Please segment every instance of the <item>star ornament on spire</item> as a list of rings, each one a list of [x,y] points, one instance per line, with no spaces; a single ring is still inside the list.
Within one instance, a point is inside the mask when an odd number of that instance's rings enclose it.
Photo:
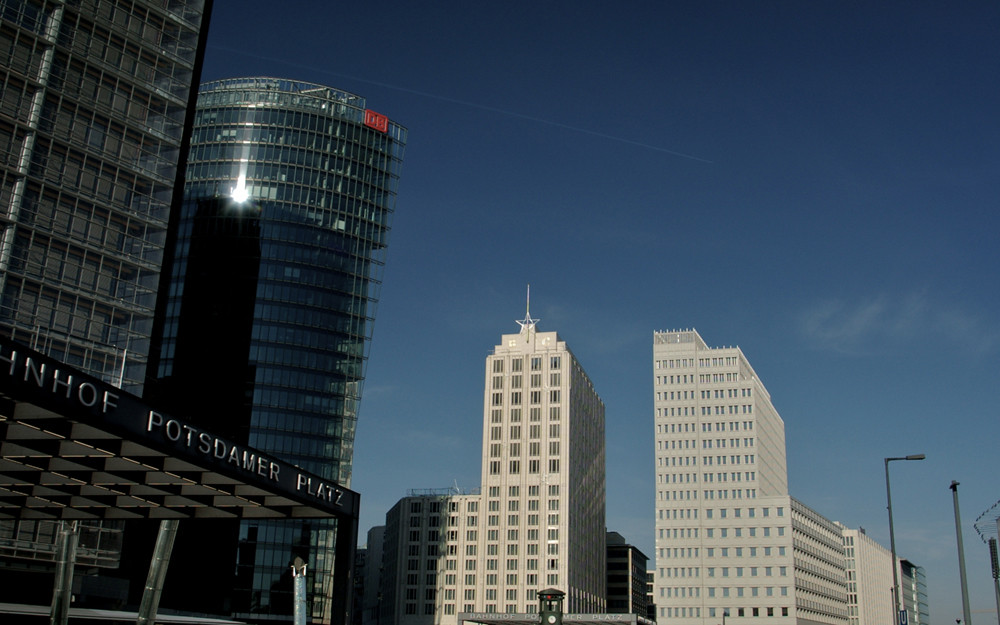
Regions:
[[[535,325],[541,319],[532,319],[528,313],[524,320],[515,320],[520,325],[521,329],[520,333],[525,334],[535,330]]]
[[[516,322],[521,328],[520,334],[528,334],[535,330],[535,326],[540,319],[532,319],[530,315],[530,285],[529,283],[527,294],[526,315],[524,320],[515,320]]]

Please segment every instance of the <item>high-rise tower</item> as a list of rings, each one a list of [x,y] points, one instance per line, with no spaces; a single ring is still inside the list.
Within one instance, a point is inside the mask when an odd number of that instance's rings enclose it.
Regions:
[[[212,0],[75,0],[8,0],[0,12],[0,206],[0,336],[9,337],[127,391],[142,393],[169,216],[175,188],[179,190],[189,128]],[[48,601],[52,579],[39,563],[53,560],[57,520],[0,521],[0,587],[13,593],[0,599],[39,604]],[[79,565],[113,570],[119,562],[122,522],[82,522]],[[90,598],[121,600],[118,590],[88,585],[89,575],[75,593],[77,605],[87,605]]]
[[[416,492],[398,502],[387,515],[383,559],[382,599],[379,616],[365,614],[365,622],[401,625],[455,624],[463,613],[483,613],[512,621],[536,618],[539,590],[553,586],[565,592],[569,613],[604,612],[606,607],[605,548],[605,428],[603,404],[583,368],[556,332],[536,332],[536,320],[527,315],[518,334],[505,334],[487,358],[485,377],[481,491],[464,494],[447,491]]]
[[[769,623],[847,625],[846,580],[841,529],[788,495],[783,421],[772,404],[767,390],[739,348],[709,348],[695,330],[654,332],[653,357],[656,483],[655,556],[657,562],[654,599],[660,625],[716,625],[724,616],[734,623],[765,616]]]
[[[184,206],[175,224],[169,284],[157,319],[158,337],[150,390],[164,404],[202,389],[208,398],[194,417],[207,426],[346,487],[350,484],[356,419],[407,130],[368,108],[362,97],[325,86],[271,78],[242,78],[204,84],[200,90],[188,164]],[[310,619],[328,623],[346,603],[351,588],[333,575],[334,557],[353,547],[356,537],[332,520],[300,521],[259,520],[240,523],[230,614],[247,621],[286,618],[292,611],[291,562],[298,556],[308,564]]]
[[[606,609],[605,548],[605,504],[606,496],[604,406],[589,378],[568,347],[555,332],[537,332],[535,320],[527,313],[518,334],[505,335],[487,358],[484,403],[482,482],[485,518],[484,552],[499,548],[502,554],[524,554],[524,575],[509,575],[521,567],[517,558],[503,558],[505,575],[497,577],[499,597],[517,597],[517,601],[497,601],[509,612],[512,606],[538,603],[533,591],[554,586],[566,593],[566,609],[570,612],[602,612]],[[482,592],[490,594],[489,562],[486,573],[480,581]]]

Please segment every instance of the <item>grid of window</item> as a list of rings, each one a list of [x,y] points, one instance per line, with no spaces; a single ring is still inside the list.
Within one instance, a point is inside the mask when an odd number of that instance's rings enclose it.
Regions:
[[[487,593],[494,583],[496,592],[476,607],[479,611],[536,610],[534,590],[547,583],[577,590],[569,593],[567,609],[586,612],[605,610],[604,602],[596,600],[606,581],[593,564],[604,553],[567,549],[575,541],[599,545],[596,536],[604,536],[602,523],[587,523],[584,519],[603,518],[603,479],[587,480],[589,492],[579,494],[576,505],[570,507],[566,477],[575,471],[584,476],[603,464],[603,431],[603,407],[583,369],[565,349],[555,333],[522,334],[517,336],[507,335],[486,362],[483,471],[488,504],[501,513],[486,518],[500,540],[489,553],[511,556],[486,563],[499,573],[485,578]]]
[[[0,23],[0,208],[5,222],[0,253],[0,323],[11,336],[109,382],[121,381],[125,389],[139,394],[144,380],[159,272],[183,126],[203,9],[203,2],[81,1],[72,3],[4,2]]]
[[[768,394],[740,351],[735,348],[709,349],[694,331],[655,333],[653,372],[656,481],[656,540],[658,617],[682,624],[721,617],[725,605],[731,617],[787,616],[794,602],[789,595],[797,582],[792,532],[784,462],[783,427]]]
[[[159,274],[191,80],[198,55],[196,48],[204,10],[204,1],[88,0],[45,2],[39,0],[5,0],[0,3],[0,322],[2,333],[103,380],[140,394],[145,374]],[[17,536],[19,556],[51,558],[54,536],[47,523],[0,521],[0,536]],[[116,567],[119,546],[111,546],[87,564]],[[121,534],[121,525],[106,521],[83,530],[103,537]]]
[[[273,79],[251,78],[206,83],[200,90],[188,164],[188,179],[172,269],[157,376],[167,380],[182,368],[184,315],[194,314],[199,304],[184,297],[193,286],[192,267],[203,262],[196,241],[208,217],[205,205],[243,189],[250,199],[242,203],[232,198],[215,218],[222,221],[219,231],[244,228],[252,244],[244,248],[248,270],[232,278],[249,280],[253,288],[245,314],[253,316],[245,343],[251,372],[247,443],[334,482],[350,485],[354,434],[366,358],[379,292],[406,131],[393,122],[386,133],[363,125],[365,100],[324,86]],[[247,614],[259,606],[291,606],[284,578],[296,543],[309,540],[310,604],[313,617],[323,618],[332,581],[336,521],[330,520],[303,522],[261,520],[242,523],[235,614]],[[406,565],[414,574],[434,571],[423,564],[430,551],[416,551]],[[422,614],[435,598],[415,595],[407,602],[406,613]]]

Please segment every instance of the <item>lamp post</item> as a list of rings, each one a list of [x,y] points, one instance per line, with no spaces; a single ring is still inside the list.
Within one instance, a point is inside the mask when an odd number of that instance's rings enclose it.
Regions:
[[[904,625],[900,619],[900,603],[897,559],[894,540],[894,533],[891,503],[891,495],[889,475],[889,462],[900,460],[923,460],[926,456],[923,454],[916,454],[903,457],[889,457],[885,458],[885,471],[888,515],[889,519],[890,543],[891,549],[893,580],[893,593],[894,611],[892,623],[899,623],[899,625]]]
[[[969,603],[963,543],[962,536],[960,515],[958,497],[958,490],[959,482],[953,480],[949,488],[953,491],[953,498],[958,550],[960,574],[960,579],[963,604],[963,616],[966,625],[971,625],[971,613]]]

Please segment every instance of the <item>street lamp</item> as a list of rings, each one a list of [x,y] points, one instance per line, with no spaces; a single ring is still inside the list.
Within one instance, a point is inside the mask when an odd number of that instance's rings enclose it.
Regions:
[[[903,457],[889,457],[885,458],[885,469],[887,500],[887,505],[889,520],[890,541],[892,562],[893,582],[893,591],[894,611],[892,623],[898,623],[904,625],[900,619],[900,606],[897,558],[895,548],[890,486],[889,473],[889,462],[900,460],[921,460],[925,459],[925,454],[916,454]]]
[[[959,559],[960,577],[963,605],[963,614],[966,625],[971,625],[971,613],[969,603],[964,553],[958,497],[958,490],[959,482],[952,481],[950,487],[953,492],[953,496],[958,552]]]

